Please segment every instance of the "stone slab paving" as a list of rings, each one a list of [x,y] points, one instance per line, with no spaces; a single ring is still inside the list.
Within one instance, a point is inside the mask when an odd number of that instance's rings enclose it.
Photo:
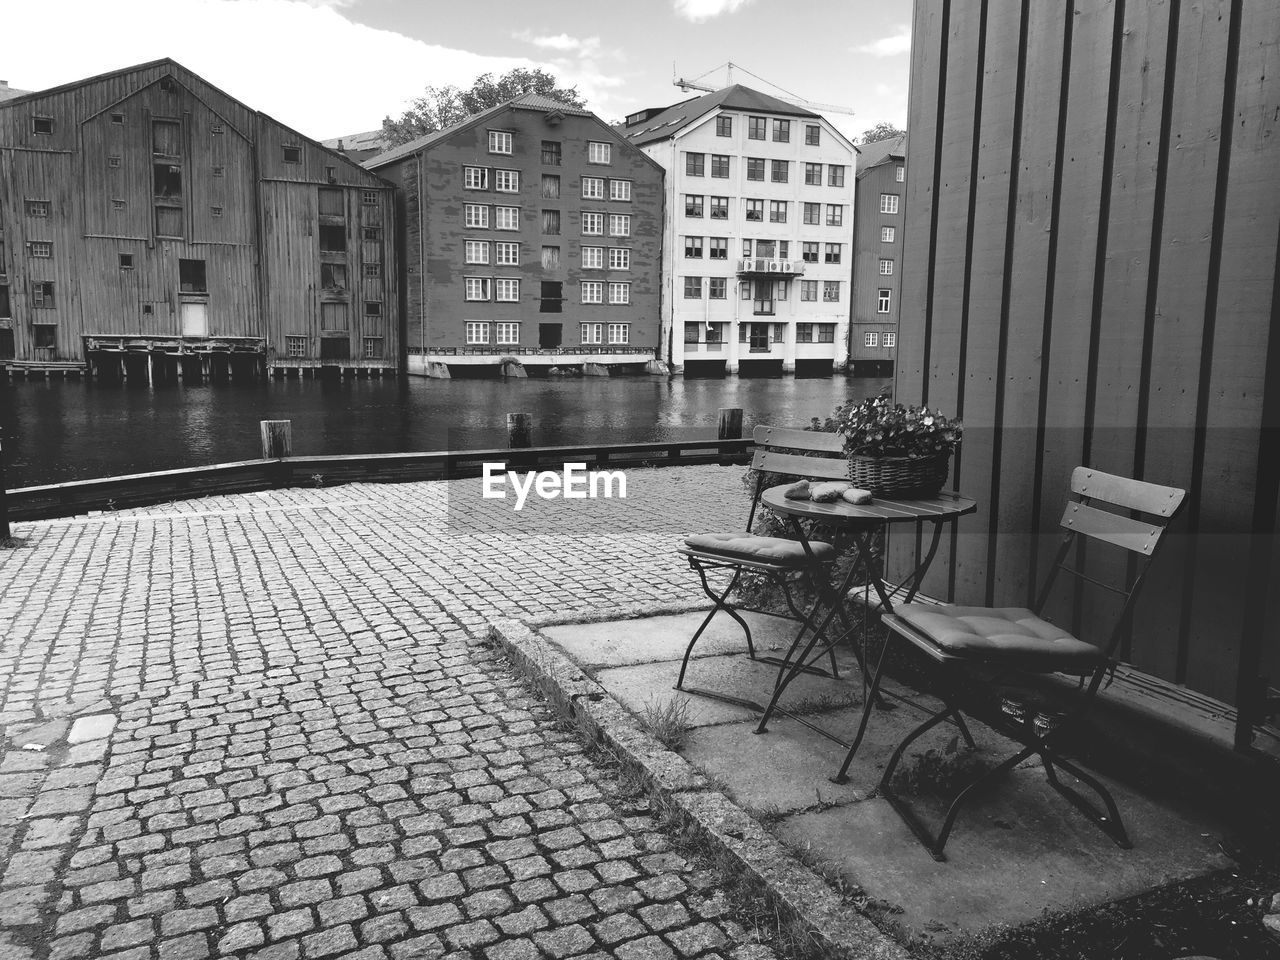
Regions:
[[[741,467],[628,470],[629,500],[531,501],[517,514],[510,501],[482,500],[479,481],[303,489],[204,499],[83,518],[15,525],[26,546],[0,553],[0,953],[7,960],[193,960],[221,956],[301,960],[342,956],[387,960],[404,958],[773,957],[737,919],[718,875],[673,848],[657,822],[486,646],[481,628],[492,617],[594,616],[695,598],[697,583],[673,549],[681,533],[742,526]],[[83,735],[98,738],[69,743],[74,720]]]

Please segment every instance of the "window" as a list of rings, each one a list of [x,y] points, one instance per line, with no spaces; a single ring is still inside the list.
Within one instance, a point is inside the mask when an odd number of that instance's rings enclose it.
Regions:
[[[814,280],[801,280],[801,301],[817,302],[818,297],[818,281]]]
[[[609,219],[609,235],[616,237],[626,237],[631,235],[631,215],[610,214]]]
[[[711,154],[711,177],[716,178],[728,178],[730,175],[730,159],[728,155],[719,155]]]
[[[541,263],[543,271],[557,271],[560,267],[560,246],[543,246],[541,250]]]
[[[599,164],[611,164],[611,144],[606,142],[588,141],[588,162]]]
[[[327,188],[318,188],[318,213],[322,216],[335,216],[340,217],[344,216],[344,193],[341,189]]]
[[[824,262],[828,264],[839,264],[841,261],[841,249],[842,245],[838,243],[827,243],[825,246],[825,253]]]
[[[696,344],[700,342],[700,333],[702,328],[702,324],[694,322],[686,322],[684,325],[684,344]]]
[[[604,231],[604,215],[600,213],[588,212],[582,212],[582,235],[603,235]]]
[[[747,180],[752,181],[762,181],[766,178],[764,174],[765,168],[765,160],[761,158],[747,157]]]
[[[515,193],[519,191],[519,172],[514,170],[499,169],[495,171],[495,190],[499,192]]]
[[[894,194],[880,194],[880,212],[886,214],[896,214],[898,211],[898,206],[899,196]]]
[[[822,171],[823,165],[820,163],[805,163],[805,185],[816,185],[820,186],[822,183]]]
[[[889,313],[891,309],[891,289],[878,289],[877,306],[877,313],[884,314]]]
[[[697,217],[699,218],[703,216],[703,196],[699,195],[685,195],[685,213],[686,217]]]
[[[374,262],[372,263],[365,263],[363,266],[363,276],[367,279],[380,279],[382,275],[382,264]]]
[[[820,145],[820,125],[805,125],[805,141],[806,145]]]
[[[894,271],[894,261],[891,259],[879,259],[879,273],[884,276],[893,275]]]
[[[630,270],[631,250],[628,248],[611,248],[609,251],[609,269],[614,270]]]
[[[752,285],[750,281],[739,283],[740,293],[740,299],[745,300],[752,300]]]
[[[892,226],[881,226],[881,242],[891,243],[895,242],[896,232],[896,228]]]
[[[42,135],[53,135],[54,123],[53,118],[42,116],[36,116],[32,118],[32,130],[33,134]]]
[[[121,112],[113,112],[110,116],[110,122],[113,124],[125,124],[125,114]],[[221,131],[213,131],[217,133]]]
[[[282,150],[283,163],[301,163],[301,150],[300,146],[294,145],[283,145]]]
[[[488,168],[469,166],[464,166],[464,188],[472,190],[480,190],[488,188]]]
[[[710,219],[716,219],[727,220],[729,212],[728,201],[728,197],[711,197],[710,206]]]
[[[553,165],[557,166],[561,165],[562,157],[561,143],[556,141],[547,141],[543,140],[541,144],[541,161],[543,165]]]
[[[490,278],[467,277],[465,281],[465,301],[490,301],[491,295]]]
[[[630,282],[610,282],[608,285],[608,300],[609,304],[618,305],[625,305],[630,303]]]
[[[497,265],[506,266],[517,266],[520,262],[520,244],[517,242],[497,242],[495,245],[495,261]]]
[[[683,286],[684,299],[702,299],[702,277],[698,276],[685,276]]]
[[[762,239],[756,241],[756,257],[768,259],[774,258],[776,249],[776,242],[772,240],[766,240]]]
[[[130,270],[134,269],[134,255],[129,253],[122,253],[117,256],[120,270]]]
[[[754,140],[766,140],[766,118],[762,117],[749,117],[748,138]]]
[[[864,347],[878,347],[879,343],[879,334],[875,331],[871,331],[864,334]]]
[[[604,264],[604,248],[597,246],[584,246],[581,248],[582,264],[583,269],[602,269]]]
[[[771,160],[771,169],[770,178],[772,182],[786,183],[789,182],[789,162],[785,160],[775,160]]]
[[[519,293],[520,280],[516,279],[500,278],[495,281],[495,300],[498,302],[518,302],[520,298]]]
[[[471,228],[488,228],[489,224],[489,209],[486,205],[472,204],[464,204],[464,222],[466,227]]]
[[[903,165],[897,165],[895,168],[895,180],[900,183],[905,181],[905,169]],[[886,334],[886,340],[893,335],[891,334]]]
[[[487,345],[490,341],[490,324],[485,322],[467,321],[465,325],[465,331],[466,343],[469,345]]]
[[[336,166],[325,166],[325,174],[327,181],[332,183],[336,181]]]
[[[840,302],[840,281],[823,281],[823,302]]]
[[[892,347],[896,346],[896,332],[885,332],[883,335],[883,347]]]
[[[545,199],[556,199],[560,198],[560,175],[542,174],[541,179],[541,197]]]
[[[173,199],[182,197],[182,167],[165,163],[153,164],[153,188],[155,197]]]
[[[112,198],[112,209],[118,211],[126,209],[126,201],[118,198]]]
[[[603,337],[603,332],[604,324],[600,323],[580,323],[581,337],[581,343],[586,345],[593,344],[601,344]]]
[[[632,195],[632,181],[628,180],[610,180],[610,200],[627,202],[631,201]]]
[[[788,201],[770,201],[770,222],[777,223],[785,223],[787,220],[787,215]]]
[[[780,119],[774,119],[773,124],[773,133],[772,138],[774,142],[783,142],[785,143],[790,141],[790,120]]]
[[[363,340],[363,357],[366,359],[380,359],[383,355],[383,338],[379,337],[365,337]]]
[[[31,218],[48,218],[50,215],[50,202],[46,200],[37,200],[27,199],[25,202],[26,215]]]
[[[727,260],[728,256],[728,238],[723,238],[711,237],[708,255],[708,259]]]
[[[716,119],[716,135],[722,137],[732,137],[733,121],[732,116],[726,115],[719,115]]]
[[[828,166],[828,185],[836,187],[843,187],[845,184],[845,167],[842,165],[833,165]]]
[[[684,242],[684,256],[687,258],[702,258],[703,254],[703,238],[698,236],[686,236]]]
[[[802,260],[807,263],[817,263],[819,260],[819,244],[815,242],[802,242]]]
[[[563,281],[549,281],[543,280],[540,285],[540,297],[539,312],[550,313],[562,312],[563,294]],[[558,252],[558,248],[549,248],[554,249]]]
[[[583,281],[581,284],[581,302],[585,304],[598,304],[603,302],[604,283],[599,281]]]
[[[796,328],[796,343],[802,343],[813,342],[814,334],[814,324],[806,322],[804,323],[797,323]]]
[[[613,344],[629,344],[629,324],[623,323],[611,323],[607,325],[608,343]]]
[[[212,123],[210,126],[210,134],[214,136],[219,136],[225,133],[224,125],[221,123]],[[122,120],[118,122],[123,122],[123,115],[120,115]],[[113,122],[117,122],[114,119],[114,115],[113,114]]]
[[[327,290],[340,290],[347,288],[347,268],[345,264],[333,263],[321,263],[321,288]]]
[[[56,350],[56,336],[57,326],[49,324],[38,324],[33,326],[34,340],[34,346],[38,349],[51,351]]]
[[[224,172],[225,168],[220,165],[212,167],[212,176],[215,178],[220,178],[224,177]]]
[[[843,222],[843,205],[835,204],[827,204],[827,215],[826,224],[829,226],[841,226]]]
[[[347,242],[346,229],[344,225],[329,225],[323,224],[318,227],[319,249],[321,253],[332,253],[345,252],[347,248]]]
[[[512,144],[513,140],[511,132],[497,131],[491,131],[488,131],[488,149],[489,153],[510,155],[512,152]]]
[[[219,205],[210,206],[210,213],[213,218],[220,218],[223,214],[223,207]]]
[[[835,324],[827,323],[817,324],[817,340],[821,343],[835,343]]]
[[[759,200],[747,199],[745,202],[745,219],[749,221],[763,221],[764,217],[764,200]]]
[[[288,357],[295,358],[301,358],[306,356],[307,338],[302,336],[286,336],[286,352]]]
[[[382,303],[379,301],[364,301],[364,316],[374,318],[382,316]]]
[[[464,245],[465,247],[465,263],[470,264],[488,264],[490,261],[490,244],[486,241],[479,241],[467,240]]]
[[[53,256],[53,246],[52,242],[46,241],[30,241],[27,245],[27,252],[30,257],[36,259],[51,259]]]
[[[722,277],[712,277],[709,281],[709,299],[718,299],[722,300],[727,298],[727,279]]]
[[[108,168],[120,168],[121,166],[122,158],[118,156],[109,156],[107,162]]]
[[[31,289],[31,300],[33,308],[51,308],[55,307],[54,283],[49,281],[33,281]]]
[[[742,256],[749,259],[752,255],[752,241],[749,239],[744,239],[742,247]]]
[[[363,190],[361,193],[361,204],[367,206],[373,206],[378,204],[379,198],[379,192],[375,190]]]
[[[818,225],[821,221],[821,204],[805,202],[803,205],[803,222],[807,225]]]
[[[561,222],[560,211],[556,210],[542,210],[542,233],[549,235],[559,235],[561,231]]]
[[[194,259],[179,259],[179,270],[180,292],[185,293],[207,293],[206,261]]]
[[[519,230],[519,207],[495,206],[495,229],[500,230]]]
[[[685,154],[686,166],[686,175],[701,177],[705,175],[705,154],[689,152]]]
[[[779,243],[779,251],[778,256],[783,259],[789,259],[789,245],[790,241],[786,240],[781,240]]]
[[[581,183],[582,189],[581,193],[583,199],[604,199],[604,186],[605,182],[603,178],[587,177],[583,177]]]
[[[520,324],[517,322],[498,322],[496,325],[496,343],[499,345],[515,345],[519,343]]]

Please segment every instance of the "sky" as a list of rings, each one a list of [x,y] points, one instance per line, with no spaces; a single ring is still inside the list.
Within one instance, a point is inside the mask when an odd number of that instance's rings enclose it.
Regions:
[[[826,116],[851,138],[882,120],[906,126],[911,3],[904,0],[535,0],[114,0],[5,0],[4,32],[11,37],[43,36],[56,24],[56,43],[6,43],[0,55],[0,77],[17,89],[38,90],[157,58],[170,57],[242,101],[318,140],[379,128],[384,115],[398,115],[427,85],[468,85],[478,74],[539,66],[579,89],[592,110],[611,123],[640,108],[666,105],[692,95],[672,86],[673,75],[723,87],[728,61],[739,66],[731,79],[764,91],[851,109],[853,116],[827,111]]]

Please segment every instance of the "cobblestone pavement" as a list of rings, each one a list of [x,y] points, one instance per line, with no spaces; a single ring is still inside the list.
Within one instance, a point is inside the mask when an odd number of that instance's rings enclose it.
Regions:
[[[482,500],[479,481],[334,487],[212,498],[90,517],[16,525],[27,544],[0,557],[0,960],[271,958],[368,958],[772,957],[736,922],[718,876],[673,849],[641,801],[628,800],[618,783],[479,640],[487,617],[588,613],[637,604],[663,605],[697,595],[693,578],[674,551],[679,533],[742,526],[745,509],[740,467],[628,470],[629,500],[531,501],[517,514],[512,501]],[[119,721],[108,739],[68,745],[65,715],[112,711]],[[23,750],[20,742],[44,736],[45,750]]]

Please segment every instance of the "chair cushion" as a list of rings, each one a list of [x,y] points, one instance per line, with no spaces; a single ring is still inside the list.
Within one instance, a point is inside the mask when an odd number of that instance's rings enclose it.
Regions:
[[[741,533],[714,533],[686,537],[684,542],[687,547],[698,552],[718,555],[733,559],[743,559],[789,567],[804,567],[810,562],[799,541],[782,538],[760,536]],[[828,562],[835,559],[835,549],[831,544],[819,541],[810,541],[810,546],[816,559],[820,562]]]
[[[947,653],[989,663],[1005,664],[1020,669],[1041,672],[1061,671],[1082,673],[1091,671],[1101,660],[1102,653],[1096,646],[1080,640],[1025,608],[996,608],[947,605],[906,604],[894,608],[894,613]]]

